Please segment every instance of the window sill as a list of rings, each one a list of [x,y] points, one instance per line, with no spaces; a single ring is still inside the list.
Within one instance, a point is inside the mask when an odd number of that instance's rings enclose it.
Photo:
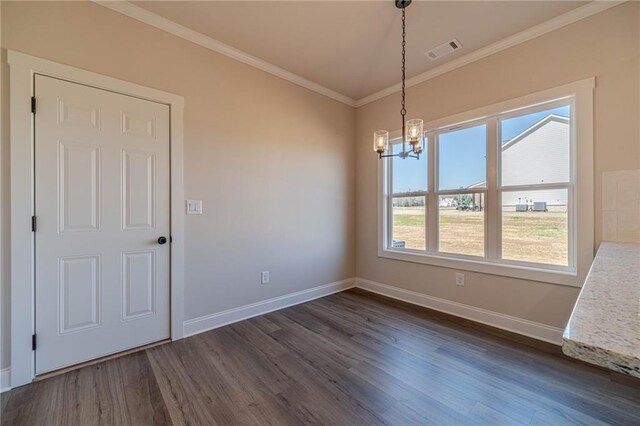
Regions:
[[[465,271],[476,272],[499,276],[508,277],[575,287],[582,287],[582,283],[578,281],[576,269],[560,267],[554,269],[525,265],[512,264],[495,260],[477,259],[457,257],[455,255],[428,253],[421,253],[404,250],[378,249],[378,257],[396,260],[429,265]]]

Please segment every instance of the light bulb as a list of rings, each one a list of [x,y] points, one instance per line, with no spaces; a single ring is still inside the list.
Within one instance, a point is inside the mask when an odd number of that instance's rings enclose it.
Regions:
[[[382,154],[387,151],[388,145],[388,132],[384,130],[379,130],[374,132],[374,141],[373,145],[374,151],[378,153],[378,154]]]
[[[406,122],[406,132],[408,140],[407,142],[411,143],[412,145],[416,145],[421,143],[422,136],[423,130],[423,120],[419,119],[411,119]]]

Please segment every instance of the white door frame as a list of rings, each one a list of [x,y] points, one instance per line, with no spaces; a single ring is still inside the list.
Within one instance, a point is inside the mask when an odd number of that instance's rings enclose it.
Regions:
[[[35,291],[34,262],[35,236],[31,229],[31,217],[34,213],[34,116],[31,112],[31,98],[34,94],[34,74],[40,74],[165,104],[170,108],[170,205],[171,247],[170,300],[171,340],[183,338],[184,302],[184,221],[183,152],[183,116],[184,98],[179,96],[24,54],[9,49],[8,60],[10,71],[10,167],[11,209],[11,387],[27,384],[35,378],[35,354],[32,350],[32,336],[35,331]]]

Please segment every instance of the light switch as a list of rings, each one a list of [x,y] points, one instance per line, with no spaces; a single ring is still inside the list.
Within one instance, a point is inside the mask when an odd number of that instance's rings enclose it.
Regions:
[[[186,203],[186,214],[189,215],[198,215],[202,214],[202,200],[187,200]]]

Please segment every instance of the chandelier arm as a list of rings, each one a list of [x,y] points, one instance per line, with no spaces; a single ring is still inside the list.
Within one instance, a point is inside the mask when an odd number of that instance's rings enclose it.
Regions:
[[[418,159],[420,158],[420,154],[399,153],[395,154],[386,154],[378,153],[380,159],[385,158],[397,157],[402,158],[411,158]]]

